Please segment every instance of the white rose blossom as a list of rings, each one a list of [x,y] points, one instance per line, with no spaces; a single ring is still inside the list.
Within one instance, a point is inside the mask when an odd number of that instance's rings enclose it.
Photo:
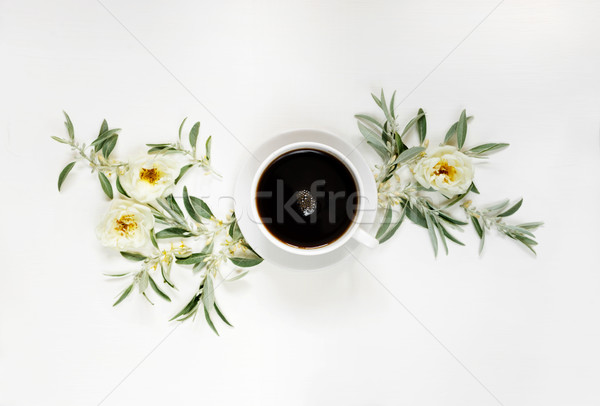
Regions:
[[[471,158],[459,151],[456,147],[445,145],[429,150],[424,157],[420,159],[414,168],[414,175],[416,179],[423,187],[432,188],[449,197],[466,192],[472,182],[474,174],[472,165]]]
[[[176,160],[168,156],[154,155],[145,155],[136,160],[130,162],[128,170],[120,178],[121,183],[126,192],[133,198],[140,202],[145,203],[151,202],[170,193],[174,185],[174,181],[177,177],[179,173],[179,166]]]
[[[98,238],[104,246],[116,248],[121,251],[138,251],[148,245],[150,241],[150,233],[154,226],[154,218],[149,208],[140,204],[127,200],[114,200],[111,205],[103,220],[97,227],[96,232]]]

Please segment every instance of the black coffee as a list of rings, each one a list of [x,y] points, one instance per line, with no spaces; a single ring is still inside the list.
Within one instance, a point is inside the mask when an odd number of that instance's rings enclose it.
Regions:
[[[351,173],[343,163],[331,154],[313,149],[299,149],[285,153],[272,162],[264,171],[258,183],[256,204],[262,221],[271,234],[286,244],[302,248],[316,248],[332,243],[345,233],[352,224],[358,208],[358,193],[356,183]]]

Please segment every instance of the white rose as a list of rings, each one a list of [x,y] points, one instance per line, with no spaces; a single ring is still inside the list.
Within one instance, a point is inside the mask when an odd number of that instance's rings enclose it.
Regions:
[[[126,173],[120,177],[121,184],[127,193],[137,201],[145,203],[151,202],[158,198],[168,195],[171,191],[174,185],[174,181],[177,177],[179,173],[179,167],[177,163],[174,159],[165,156],[155,155],[146,155],[129,163],[129,167]]]
[[[112,202],[110,207],[103,220],[97,227],[96,232],[98,238],[104,246],[113,247],[121,251],[138,251],[150,242],[150,232],[154,226],[154,218],[149,208],[140,204],[127,200],[117,200]]]
[[[461,152],[455,146],[441,146],[427,152],[425,156],[419,160],[414,169],[414,176],[421,185],[425,187],[430,187],[449,197],[466,192],[472,182],[474,173],[472,165],[471,158]]]

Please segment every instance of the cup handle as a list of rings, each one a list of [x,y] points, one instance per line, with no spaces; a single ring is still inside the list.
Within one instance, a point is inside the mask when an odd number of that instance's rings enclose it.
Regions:
[[[356,230],[352,236],[355,240],[369,248],[374,248],[378,246],[379,245],[379,241],[372,236],[367,232],[361,228],[357,226]]]

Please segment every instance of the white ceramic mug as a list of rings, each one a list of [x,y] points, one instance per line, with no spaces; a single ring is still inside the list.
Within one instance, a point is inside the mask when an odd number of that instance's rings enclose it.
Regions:
[[[316,142],[295,142],[280,148],[269,155],[259,166],[253,179],[251,187],[251,216],[257,224],[264,237],[271,243],[281,249],[294,254],[305,255],[319,255],[331,252],[339,248],[352,239],[372,248],[378,245],[378,241],[367,232],[360,227],[364,212],[364,199],[377,199],[377,196],[366,196],[365,193],[364,183],[359,173],[351,162],[346,156],[336,149],[328,145]],[[352,175],[357,186],[358,198],[358,206],[354,217],[350,226],[343,235],[326,245],[313,248],[297,247],[284,243],[271,234],[267,228],[261,221],[258,213],[257,200],[257,189],[258,183],[263,173],[271,163],[281,156],[287,153],[299,149],[311,149],[325,152],[335,157],[346,166]]]

